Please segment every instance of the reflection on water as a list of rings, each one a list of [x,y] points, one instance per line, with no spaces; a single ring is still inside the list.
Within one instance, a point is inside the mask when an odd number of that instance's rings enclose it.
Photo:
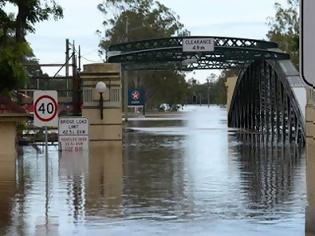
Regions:
[[[247,206],[249,214],[248,216],[257,218],[263,222],[274,221],[280,221],[290,217],[290,215],[295,213],[299,206],[304,204],[305,199],[304,174],[305,161],[301,157],[305,151],[295,146],[283,148],[270,148],[262,147],[253,149],[247,146],[239,146],[240,156],[240,171],[243,188],[247,196]],[[304,212],[300,209],[296,214],[301,214]]]
[[[308,204],[306,208],[305,219],[306,217],[306,231],[310,233],[311,231],[315,236],[315,182],[314,184],[315,178],[315,154],[314,156],[315,148],[315,144],[314,140],[308,139],[307,140],[307,145],[308,153],[309,153],[307,157],[307,179],[306,177],[307,183],[307,192]]]
[[[31,148],[27,147],[22,161],[19,162],[17,180],[0,178],[0,235],[90,235],[241,235],[304,235],[306,197],[305,176],[305,163],[304,150],[295,147],[277,148],[253,148],[241,144],[236,131],[226,127],[226,110],[215,106],[209,108],[196,106],[188,108],[177,116],[150,119],[134,120],[129,122],[123,148],[116,145],[91,149],[89,154],[85,153],[79,154],[63,153],[59,154],[56,147],[51,147],[49,154],[49,165],[48,186],[45,181],[45,163],[43,154],[38,154]]]
[[[4,163],[0,162],[0,215],[1,213],[0,222],[0,235],[3,235],[5,231],[3,230],[1,226],[8,225],[12,224],[11,217],[11,213],[13,205],[13,202],[10,200],[15,197],[14,196],[17,191],[16,180],[15,168],[12,168],[12,165],[8,165],[11,163]],[[14,171],[11,170],[14,169]]]
[[[93,217],[107,218],[110,217],[117,217],[121,216],[123,211],[122,207],[123,187],[122,153],[122,149],[121,145],[104,148],[95,148],[91,150],[88,181],[88,186],[86,190],[86,205],[85,203],[86,211],[85,213],[88,220],[92,217],[90,222],[93,223]]]

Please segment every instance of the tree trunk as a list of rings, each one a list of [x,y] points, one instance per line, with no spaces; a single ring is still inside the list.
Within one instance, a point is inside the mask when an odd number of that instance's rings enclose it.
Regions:
[[[16,41],[19,42],[24,42],[25,40],[25,33],[27,15],[29,10],[28,7],[28,0],[19,0],[17,6],[18,4],[18,12],[16,20]]]

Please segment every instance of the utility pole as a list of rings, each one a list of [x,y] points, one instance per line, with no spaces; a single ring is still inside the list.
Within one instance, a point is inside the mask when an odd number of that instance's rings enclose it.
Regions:
[[[126,38],[126,42],[128,42],[128,38],[129,28],[129,20],[127,14],[126,16],[126,23],[125,28],[126,26],[125,30]]]
[[[210,105],[210,101],[209,88],[209,79],[207,79],[207,98],[208,102],[207,100],[208,104],[208,108]]]
[[[66,39],[66,50],[65,55],[66,53],[65,60],[65,68],[66,84],[66,95],[68,98],[69,93],[68,95],[69,91],[68,92],[69,88],[69,39]]]
[[[81,49],[79,44],[78,55],[78,72],[82,71],[81,70]]]
[[[124,93],[124,112],[125,122],[127,125],[128,119],[128,73],[125,69],[123,65],[122,66],[122,72],[121,74],[123,83]],[[129,22],[127,14],[126,17],[126,24],[125,28],[126,38],[126,42],[128,42],[128,33]]]
[[[80,111],[80,94],[79,96],[80,81],[78,76],[77,65],[77,60],[75,47],[75,43],[73,40],[72,49],[72,101],[73,111],[74,115],[79,115]]]

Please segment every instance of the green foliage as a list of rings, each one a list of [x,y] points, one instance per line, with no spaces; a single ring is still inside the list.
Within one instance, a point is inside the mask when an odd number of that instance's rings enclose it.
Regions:
[[[238,72],[234,70],[226,70],[221,73],[221,74],[217,79],[215,75],[211,74],[209,78],[207,79],[207,83],[199,84],[194,80],[192,79],[188,81],[189,83],[189,90],[187,102],[193,104],[199,104],[200,102],[203,104],[207,104],[208,102],[208,95],[209,97],[209,103],[212,104],[224,105],[226,104],[227,94],[227,89],[225,84],[227,80],[228,77],[236,76]]]
[[[27,78],[26,70],[21,62],[21,58],[27,55],[30,55],[31,51],[29,45],[25,42],[21,42],[17,43],[13,40],[9,40],[4,43],[0,43],[0,93],[7,92],[10,90],[19,88],[24,85]]]
[[[105,18],[103,24],[106,29],[104,33],[100,30],[97,31],[102,37],[99,46],[101,55],[104,55],[111,44],[140,40],[168,37],[176,35],[183,35],[189,33],[183,28],[183,24],[179,22],[179,17],[170,9],[157,1],[151,0],[104,0],[97,8],[104,14]],[[148,108],[152,108],[161,103],[168,103],[172,104],[179,103],[183,103],[187,92],[187,86],[183,74],[175,71],[153,72],[128,72],[129,88],[143,88],[146,93],[146,99]]]
[[[298,69],[299,61],[299,10],[298,12],[299,6],[299,0],[287,0],[286,7],[277,2],[275,4],[276,13],[274,17],[270,17],[268,20],[268,25],[270,28],[267,34],[267,36],[270,40],[278,43],[280,48],[281,49],[290,54],[291,59]]]
[[[146,96],[147,106],[151,108],[157,107],[158,104],[164,103],[173,104],[184,103],[186,97],[188,93],[188,86],[182,74],[178,72],[172,71],[163,71],[165,72],[154,73],[150,72],[146,72],[143,76],[147,76],[146,79],[141,80],[141,84],[137,85],[133,83],[134,80],[131,82],[130,87],[139,87],[144,88],[146,92]]]
[[[124,42],[165,37],[170,37],[174,35],[190,34],[185,30],[183,28],[183,24],[179,22],[179,17],[170,9],[157,1],[149,0],[105,0],[100,4],[98,5],[98,9],[104,14],[105,18],[103,25],[106,30],[103,32],[100,30],[96,31],[103,36],[99,45],[100,49],[100,52],[104,52],[111,44]],[[111,14],[107,14],[110,9]]]
[[[63,11],[61,7],[53,0],[3,0],[4,3],[10,3],[18,9],[18,12],[15,19],[15,36],[17,41],[25,41],[25,36],[26,32],[34,32],[35,30],[34,25],[39,22],[46,21],[44,20],[49,20],[50,16],[51,16],[56,20],[63,17]]]
[[[34,56],[30,47],[25,38],[26,33],[35,31],[34,25],[39,22],[46,20],[52,15],[55,20],[63,16],[62,8],[53,0],[0,0],[0,93],[6,93],[10,90],[19,88],[24,85],[29,74],[33,74],[39,68],[26,70],[24,66],[24,62],[32,62],[30,57]],[[6,4],[11,4],[17,8],[17,14],[9,13],[5,11]],[[36,64],[34,60],[32,64]]]

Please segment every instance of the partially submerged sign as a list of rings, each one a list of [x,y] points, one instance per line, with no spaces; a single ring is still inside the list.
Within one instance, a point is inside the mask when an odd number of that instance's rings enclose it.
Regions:
[[[89,126],[88,119],[84,117],[63,117],[59,119],[59,137],[60,149],[64,151],[71,151],[77,152],[84,151],[88,150],[89,142],[89,137],[88,128]]]
[[[214,51],[214,39],[212,38],[184,38],[182,42],[183,52],[210,52]]]
[[[301,52],[300,59],[301,57],[300,64],[300,72],[303,79],[305,83],[314,88],[315,88],[315,65],[314,67],[315,58],[315,13],[314,15],[315,9],[315,0],[301,0],[301,35],[300,40]]]

